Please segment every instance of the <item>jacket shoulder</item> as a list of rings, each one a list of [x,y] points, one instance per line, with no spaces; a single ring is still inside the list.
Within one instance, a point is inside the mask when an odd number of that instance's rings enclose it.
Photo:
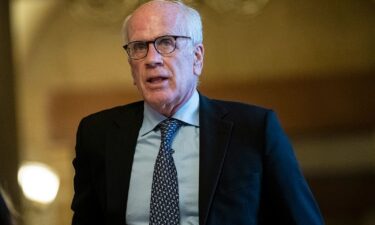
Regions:
[[[80,125],[81,126],[85,125],[96,126],[102,126],[114,120],[120,120],[126,118],[130,118],[133,116],[138,114],[143,111],[143,101],[140,101],[132,103],[125,105],[118,106],[111,108],[102,110],[91,114],[86,116],[81,120]]]
[[[271,110],[262,106],[258,106],[258,105],[241,102],[235,101],[231,101],[215,99],[212,99],[210,100],[216,104],[222,105],[226,107],[233,108],[231,109],[244,110],[257,111],[261,111],[266,112]]]
[[[263,118],[269,113],[273,113],[273,110],[260,106],[257,105],[240,102],[232,101],[221,100],[215,99],[211,99],[212,104],[216,106],[221,108],[227,112],[227,117],[242,119],[251,118],[255,119],[259,119]]]

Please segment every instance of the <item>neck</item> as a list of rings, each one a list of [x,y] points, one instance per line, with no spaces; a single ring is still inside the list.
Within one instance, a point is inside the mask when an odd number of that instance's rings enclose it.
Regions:
[[[178,102],[177,104],[165,104],[160,106],[154,109],[157,111],[161,114],[167,117],[171,117],[187,102],[190,98],[194,92],[195,89],[193,89],[179,101]]]

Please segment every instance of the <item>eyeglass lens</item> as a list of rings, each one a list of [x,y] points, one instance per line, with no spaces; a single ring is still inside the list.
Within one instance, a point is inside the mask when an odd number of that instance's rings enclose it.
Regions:
[[[132,42],[127,45],[127,49],[126,49],[131,59],[139,59],[145,57],[146,57],[147,54],[149,49],[149,44],[152,43],[160,54],[167,54],[171,53],[175,50],[176,46],[176,37],[170,36],[163,36],[158,38],[153,41],[147,41],[149,42],[144,41],[140,41]]]

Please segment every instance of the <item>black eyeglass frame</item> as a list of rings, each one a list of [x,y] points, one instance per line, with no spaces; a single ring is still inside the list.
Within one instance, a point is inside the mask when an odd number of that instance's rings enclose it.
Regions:
[[[177,47],[177,39],[180,38],[185,38],[190,39],[192,38],[188,36],[174,35],[164,35],[159,37],[158,37],[153,40],[149,41],[134,41],[130,42],[123,46],[123,47],[127,53],[130,59],[137,60],[145,58],[147,56],[149,49],[149,44],[152,43],[157,52],[162,55],[167,55],[173,52],[174,52]],[[172,37],[174,40],[174,47],[171,51],[166,53],[160,52],[160,51],[156,46],[157,41],[161,40],[167,37]],[[131,57],[131,55],[129,47],[130,44],[134,44],[135,43],[144,43],[147,49],[145,55],[139,58],[137,58]]]

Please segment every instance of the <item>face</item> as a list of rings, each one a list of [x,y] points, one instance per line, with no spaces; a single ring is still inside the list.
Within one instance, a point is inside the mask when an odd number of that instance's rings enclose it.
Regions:
[[[193,46],[190,39],[177,39],[177,46],[174,52],[167,55],[162,55],[157,52],[154,46],[150,43],[147,57],[137,60],[129,59],[134,82],[146,102],[152,107],[160,113],[166,116],[170,116],[174,114],[182,104],[186,102],[196,88],[197,82],[203,66],[203,44]],[[181,14],[179,6],[173,3],[163,2],[149,2],[135,11],[128,24],[128,41],[148,41],[164,35],[180,35],[184,36],[187,34],[184,18]]]

